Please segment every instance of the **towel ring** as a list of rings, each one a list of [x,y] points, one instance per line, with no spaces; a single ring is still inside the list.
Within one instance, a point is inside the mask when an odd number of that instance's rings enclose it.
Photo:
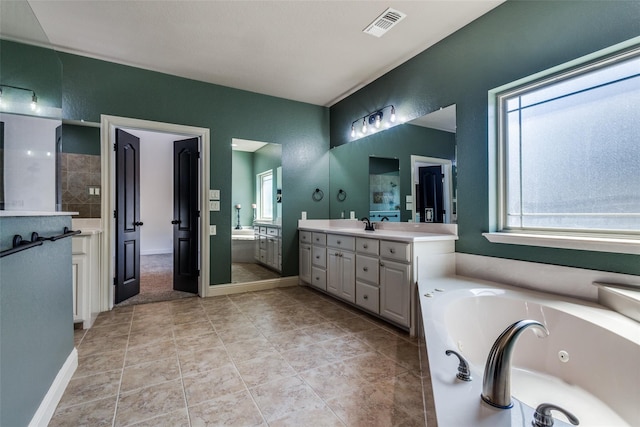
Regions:
[[[342,202],[347,199],[347,194],[344,190],[340,189],[338,192],[336,197],[338,201]]]
[[[324,195],[323,191],[318,188],[316,188],[314,192],[313,194],[312,192],[312,199],[317,202],[321,201],[323,199]]]

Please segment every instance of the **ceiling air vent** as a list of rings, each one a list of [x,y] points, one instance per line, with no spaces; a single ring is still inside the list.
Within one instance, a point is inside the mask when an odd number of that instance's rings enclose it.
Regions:
[[[391,8],[389,8],[384,12],[363,30],[363,32],[372,35],[376,37],[380,37],[386,33],[390,29],[395,25],[406,17],[406,14]]]

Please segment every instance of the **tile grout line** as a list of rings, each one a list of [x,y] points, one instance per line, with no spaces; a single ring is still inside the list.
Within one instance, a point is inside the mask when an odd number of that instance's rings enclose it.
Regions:
[[[112,422],[112,427],[115,427],[117,412],[118,408],[118,404],[120,396],[124,374],[124,369],[125,369],[128,350],[131,332],[133,321],[135,314],[135,306],[132,311],[131,317],[129,325],[129,330],[127,334],[127,342],[125,346],[125,351],[122,363],[121,372],[120,378],[118,386],[118,390],[116,394],[113,417]]]
[[[178,363],[178,367],[180,380],[182,388],[183,398],[187,415],[188,426],[191,427],[192,425],[190,412],[186,394],[186,388],[184,382],[184,377],[182,373],[182,364],[180,360],[178,349],[178,344],[176,338],[175,333],[173,333],[173,320],[172,323],[172,340],[176,352],[176,356]]]
[[[221,342],[226,354],[230,361],[236,373],[242,382],[243,386],[245,387],[245,391],[249,396],[251,400],[261,416],[264,423],[268,425],[266,418],[263,413],[253,396],[239,370],[234,359],[230,355],[227,348],[226,343],[221,339],[215,326],[206,314],[208,320]],[[229,299],[232,304],[244,315],[244,312],[241,311],[233,301]]]

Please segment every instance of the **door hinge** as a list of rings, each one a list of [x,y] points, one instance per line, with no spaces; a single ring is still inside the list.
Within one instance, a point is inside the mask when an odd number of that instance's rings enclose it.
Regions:
[[[117,219],[117,211],[115,210],[114,209],[113,214],[114,219]]]
[[[197,270],[196,275],[199,276],[200,276],[200,270]]]
[[[117,143],[114,143],[113,146],[114,151],[117,151]]]
[[[197,213],[197,217],[200,217],[200,210],[198,210]]]
[[[200,159],[200,152],[199,151],[195,154],[197,154],[197,159]]]
[[[116,286],[117,284],[117,279],[115,276],[113,279],[113,285]]]

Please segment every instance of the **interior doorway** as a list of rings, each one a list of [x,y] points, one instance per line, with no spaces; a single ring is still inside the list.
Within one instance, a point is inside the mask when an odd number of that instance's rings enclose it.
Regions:
[[[452,160],[412,155],[411,156],[412,186],[412,198],[413,202],[412,217],[412,222],[443,223],[454,223],[456,218],[453,205]]]
[[[119,306],[178,299],[192,296],[197,293],[198,255],[197,217],[199,152],[199,139],[170,133],[126,128],[116,128],[116,241],[115,304]]]
[[[148,294],[155,293],[155,298],[178,292],[174,290],[174,277],[182,273],[174,270],[175,241],[184,246],[185,239],[175,230],[183,228],[189,219],[183,216],[177,219],[173,203],[183,185],[174,186],[174,170],[180,170],[173,164],[184,165],[182,161],[175,161],[176,151],[175,141],[185,142],[194,137],[201,155],[195,178],[197,189],[196,205],[190,210],[197,212],[207,212],[208,190],[209,174],[209,129],[109,116],[102,116],[102,146],[103,190],[103,218],[111,218],[104,223],[103,262],[106,267],[101,292],[101,309],[106,310],[113,308],[117,292],[115,284],[118,277],[118,224],[117,215],[118,211],[116,153],[114,146],[119,129],[140,139],[140,205],[138,209],[139,217],[127,222],[139,223],[140,239],[136,249],[139,250],[139,261],[133,265],[140,269],[140,294],[128,300],[128,304],[153,301]],[[205,296],[209,281],[209,241],[208,237],[209,215],[192,216],[196,223],[195,248],[196,257],[189,257],[198,270],[197,285],[197,295]],[[178,155],[185,152],[183,145]],[[184,269],[184,262],[177,269]]]

